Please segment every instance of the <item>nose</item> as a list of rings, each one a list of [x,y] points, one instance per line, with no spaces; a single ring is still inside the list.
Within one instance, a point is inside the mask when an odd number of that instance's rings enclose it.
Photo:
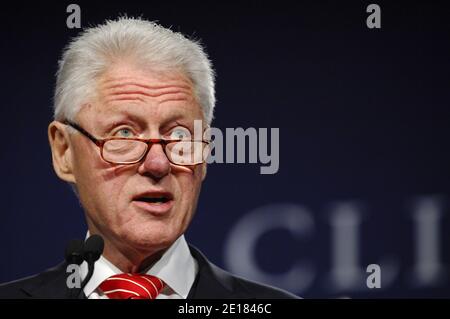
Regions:
[[[138,172],[143,175],[148,175],[156,179],[160,179],[169,174],[171,169],[169,160],[168,159],[161,144],[150,144],[149,146],[150,148],[144,160],[139,167]]]

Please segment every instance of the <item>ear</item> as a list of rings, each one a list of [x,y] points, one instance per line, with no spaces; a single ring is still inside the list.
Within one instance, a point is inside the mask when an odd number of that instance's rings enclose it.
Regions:
[[[48,131],[48,136],[52,154],[52,159],[53,165],[55,172],[59,178],[67,182],[76,183],[74,174],[73,173],[73,166],[72,149],[71,149],[69,133],[63,123],[56,121],[54,121],[49,124]]]

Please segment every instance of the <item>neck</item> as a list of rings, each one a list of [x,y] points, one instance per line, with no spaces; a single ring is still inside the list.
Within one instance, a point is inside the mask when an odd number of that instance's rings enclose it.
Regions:
[[[90,235],[98,234],[103,237],[105,245],[104,247],[103,256],[105,258],[124,273],[136,273],[141,272],[150,267],[160,259],[166,249],[150,248],[144,250],[124,245],[122,241],[113,239],[109,236],[107,236],[94,227],[89,227],[89,231]]]
[[[150,267],[160,259],[165,250],[161,250],[153,252],[140,252],[132,251],[128,248],[117,247],[105,241],[105,248],[103,253],[103,257],[109,261],[123,272],[126,273],[137,273],[141,272]]]

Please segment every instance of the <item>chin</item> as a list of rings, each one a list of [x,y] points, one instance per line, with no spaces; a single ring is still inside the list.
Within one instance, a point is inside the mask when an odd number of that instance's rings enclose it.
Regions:
[[[143,227],[141,225],[135,228],[124,230],[122,238],[123,242],[139,250],[158,250],[167,248],[179,237],[181,233],[170,229],[166,226],[152,227]]]

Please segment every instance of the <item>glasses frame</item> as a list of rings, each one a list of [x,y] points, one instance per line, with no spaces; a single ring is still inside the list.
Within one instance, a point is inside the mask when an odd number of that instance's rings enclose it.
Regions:
[[[165,139],[149,139],[137,138],[115,137],[110,137],[101,139],[95,137],[77,124],[67,120],[65,120],[62,124],[72,127],[85,136],[100,148],[100,155],[102,159],[106,162],[111,164],[128,165],[132,165],[141,162],[147,155],[151,148],[152,144],[158,144],[162,145],[165,154],[169,162],[175,165],[182,166],[196,166],[202,164],[207,160],[202,157],[202,161],[198,163],[190,164],[182,164],[174,163],[170,158],[167,153],[167,145],[183,141],[201,142],[207,146],[212,143],[210,141],[202,140]],[[103,155],[103,150],[104,144],[111,140],[130,140],[142,142],[147,144],[147,149],[139,159],[132,162],[113,162],[105,159]]]

